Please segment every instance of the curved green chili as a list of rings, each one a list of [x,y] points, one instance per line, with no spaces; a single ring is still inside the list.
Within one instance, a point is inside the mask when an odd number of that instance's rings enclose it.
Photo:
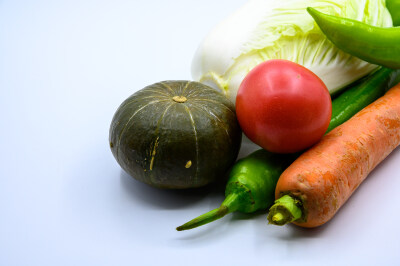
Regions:
[[[394,70],[386,68],[382,68],[362,79],[353,85],[350,89],[346,90],[335,99],[332,102],[332,114],[330,123],[327,132],[328,132],[346,121],[356,114],[357,112],[385,94],[388,90],[399,82],[400,75],[400,70]]]
[[[235,164],[230,172],[228,181],[225,192],[225,198],[220,207],[202,215],[178,227],[177,230],[180,231],[191,229],[208,223],[223,217],[227,214],[236,211],[247,213],[251,213],[262,209],[266,209],[271,206],[274,200],[274,192],[276,184],[280,175],[294,160],[296,155],[275,154],[261,149],[240,160]]]
[[[328,15],[315,10],[314,8],[308,7],[307,10],[314,19],[322,31],[332,43],[333,43],[340,49],[350,54],[368,62],[389,68],[396,69],[400,69],[400,27],[383,28],[379,27],[375,27],[355,20]]]

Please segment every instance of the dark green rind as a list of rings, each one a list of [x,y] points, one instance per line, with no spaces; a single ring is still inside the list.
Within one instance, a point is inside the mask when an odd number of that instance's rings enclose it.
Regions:
[[[110,145],[113,155],[124,170],[136,179],[156,187],[163,188],[183,189],[203,186],[224,177],[226,172],[236,159],[239,151],[241,140],[241,131],[237,122],[233,104],[223,95],[211,88],[197,82],[179,81],[166,81],[151,85],[137,92],[122,103],[113,118],[110,129]],[[187,97],[187,101],[183,103],[176,102],[171,98],[178,95]]]

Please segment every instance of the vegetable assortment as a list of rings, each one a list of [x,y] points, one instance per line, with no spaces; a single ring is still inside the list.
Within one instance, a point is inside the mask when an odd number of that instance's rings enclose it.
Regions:
[[[178,231],[192,229],[223,217],[230,212],[238,211],[242,212],[249,213],[270,208],[273,202],[276,184],[280,176],[286,168],[288,166],[301,155],[301,152],[290,154],[275,154],[263,149],[261,149],[240,160],[234,165],[230,173],[225,193],[226,199],[219,208],[202,215],[192,220],[177,228]],[[382,68],[353,85],[340,95],[335,98],[332,103],[332,118],[326,133],[345,122],[358,112],[384,94],[388,89],[392,87],[400,81],[400,70],[393,70]],[[294,206],[294,200],[285,196],[277,202],[285,201]],[[298,208],[292,212],[299,212]]]
[[[280,197],[271,208],[268,217],[270,223],[281,225],[291,222],[304,227],[315,227],[328,222],[373,169],[400,144],[400,84],[388,91],[384,96],[365,108],[345,123],[330,132],[316,145],[304,153],[284,171],[278,181],[276,189],[276,197]]]
[[[333,132],[324,137],[323,141],[307,152],[288,168],[282,175],[276,189],[276,195],[277,199],[271,208],[268,217],[269,222],[276,225],[283,225],[291,222],[304,227],[313,227],[321,225],[330,220],[333,216],[374,168],[378,164],[400,144],[399,96],[400,83],[394,87],[399,81],[399,70],[394,70],[383,68],[350,90],[345,91],[333,104],[333,117],[328,132],[337,126],[340,120],[351,119]],[[394,26],[400,26],[400,0],[387,0],[387,5],[392,16]],[[335,160],[332,168],[332,160],[323,163],[324,157],[328,150],[333,150],[332,158],[337,157],[338,152],[343,157]],[[319,172],[315,172],[315,167],[312,172],[307,172],[307,168],[312,167],[316,157],[321,160],[316,166]],[[316,18],[321,15],[311,8],[307,9]],[[393,86],[393,88],[383,97],[376,101],[374,100]],[[374,102],[357,114],[358,109],[370,103]],[[360,25],[357,22],[355,27],[349,30],[355,31]],[[361,27],[368,28],[368,26],[362,24]],[[333,19],[334,23],[341,19]],[[310,154],[313,161],[308,160]],[[369,135],[362,136],[363,132]]]
[[[340,92],[348,85],[377,69],[376,65],[371,64],[342,51],[329,41],[305,9],[310,6],[322,12],[340,17],[355,19],[375,27],[392,27],[392,19],[385,5],[385,0],[248,0],[242,7],[220,23],[206,36],[199,46],[192,62],[192,76],[194,80],[199,81],[222,91],[231,101],[235,102],[237,92],[242,81],[251,69],[263,62],[274,59],[285,59],[302,65],[313,72],[324,82],[331,94]]]
[[[374,168],[400,144],[400,32],[398,27],[400,23],[400,0],[361,1],[357,0],[286,0],[282,1],[250,0],[245,6],[219,25],[201,44],[193,60],[192,77],[199,82],[183,81],[166,81],[154,84],[139,91],[123,102],[114,116],[110,130],[110,147],[118,163],[133,177],[155,187],[181,189],[203,186],[229,175],[225,191],[225,199],[219,207],[177,227],[178,232],[207,224],[235,211],[247,213],[269,209],[268,220],[270,224],[281,225],[292,223],[304,227],[317,227],[329,221]],[[252,141],[263,148],[235,162],[241,145],[242,131]]]

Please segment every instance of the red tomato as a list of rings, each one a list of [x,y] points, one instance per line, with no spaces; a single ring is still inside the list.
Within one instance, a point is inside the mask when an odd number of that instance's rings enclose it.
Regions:
[[[250,71],[241,84],[236,99],[236,112],[239,123],[246,136],[255,143],[267,150],[278,153],[291,153],[303,150],[316,143],[325,133],[330,122],[332,110],[331,98],[326,86],[318,76],[303,66],[287,60],[271,60],[260,64]]]

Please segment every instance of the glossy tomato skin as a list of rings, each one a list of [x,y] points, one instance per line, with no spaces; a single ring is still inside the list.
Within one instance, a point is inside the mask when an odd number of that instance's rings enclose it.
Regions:
[[[328,89],[321,79],[308,69],[291,61],[277,59],[279,60],[270,60],[260,64],[250,71],[241,84],[236,99],[236,112],[239,123],[246,136],[255,143],[267,150],[278,153],[291,153],[303,150],[313,145],[323,136],[327,129],[331,118],[332,108],[331,98]]]

